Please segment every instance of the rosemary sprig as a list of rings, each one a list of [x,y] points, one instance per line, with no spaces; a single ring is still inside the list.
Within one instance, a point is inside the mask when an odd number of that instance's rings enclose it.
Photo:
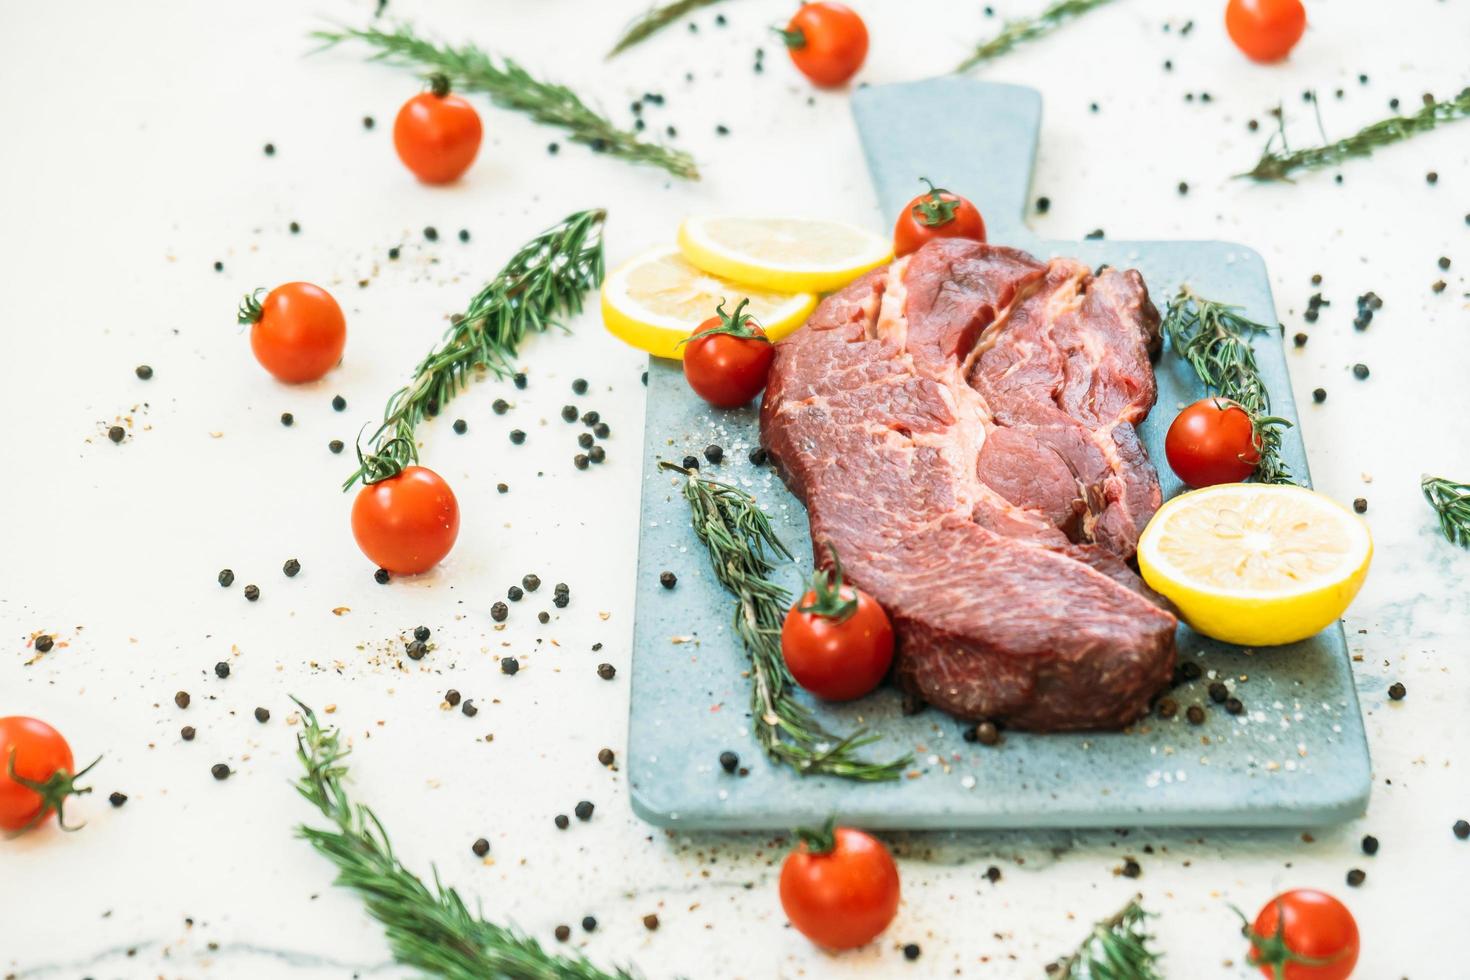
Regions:
[[[1451,543],[1470,548],[1470,485],[1455,482],[1442,478],[1425,475],[1421,481],[1421,488],[1426,499],[1436,512],[1442,533]]]
[[[405,466],[418,461],[414,427],[424,418],[435,414],[468,384],[471,372],[487,370],[501,378],[513,373],[512,359],[527,333],[544,331],[581,311],[585,292],[600,285],[605,270],[601,232],[606,212],[600,209],[576,212],[524,245],[492,281],[473,297],[464,313],[455,315],[442,341],[415,368],[413,380],[388,398],[382,423],[371,438],[372,448],[368,453],[358,452],[360,466],[343,485],[344,492],[360,480],[372,483],[393,476]]]
[[[299,824],[296,833],[337,867],[336,883],[361,895],[370,914],[384,926],[389,946],[397,963],[445,980],[633,980],[626,970],[607,974],[580,956],[562,956],[543,950],[537,942],[513,928],[490,923],[469,910],[455,890],[440,884],[435,871],[432,889],[397,859],[382,825],[369,807],[353,803],[343,784],[349,750],[341,747],[339,730],[323,730],[312,710],[298,700],[305,726],[297,741],[297,755],[305,771],[296,784],[297,791],[331,823],[326,829]]]
[[[652,7],[630,24],[607,55],[609,59],[642,41],[685,16],[705,7],[715,5],[723,0],[672,0]]]
[[[1432,130],[1442,123],[1470,116],[1470,86],[1451,99],[1438,101],[1427,95],[1421,110],[1410,116],[1396,116],[1376,122],[1341,140],[1294,151],[1290,150],[1286,142],[1284,118],[1278,113],[1279,131],[1269,139],[1261,157],[1253,169],[1237,176],[1263,181],[1290,180],[1290,175],[1297,171],[1335,166],[1350,158],[1369,156],[1375,149],[1407,139],[1418,133]]]
[[[985,61],[998,57],[1021,43],[1038,38],[1050,33],[1071,19],[1110,2],[1112,0],[1059,0],[1033,18],[1006,21],[998,35],[978,45],[972,53],[955,69],[956,73],[966,71]]]
[[[1278,484],[1295,482],[1290,470],[1281,457],[1281,429],[1291,426],[1289,421],[1271,415],[1269,394],[1259,372],[1251,342],[1255,335],[1271,332],[1271,328],[1247,319],[1238,312],[1238,307],[1201,298],[1185,284],[1167,305],[1161,328],[1176,355],[1184,359],[1207,388],[1240,405],[1253,418],[1261,456],[1254,473],[1258,482]]]
[[[803,774],[822,774],[862,781],[896,780],[912,760],[910,756],[886,762],[870,762],[860,757],[860,751],[881,737],[862,728],[843,738],[827,732],[807,708],[795,699],[795,684],[784,663],[779,643],[783,620],[792,600],[788,591],[769,579],[777,557],[792,558],[772,529],[766,515],[750,494],[730,485],[698,476],[698,471],[665,461],[659,467],[685,475],[684,496],[689,503],[694,531],[707,548],[715,577],[736,599],[733,626],[750,659],[752,682],[751,710],[759,742],[771,758]]]
[[[1117,914],[1096,924],[1078,949],[1067,957],[1046,967],[1050,980],[1162,980],[1157,966],[1160,955],[1147,945],[1153,937],[1143,931],[1144,922],[1151,915],[1143,909],[1136,896]]]
[[[411,27],[401,26],[389,32],[374,28],[315,31],[311,36],[327,48],[351,39],[361,41],[376,49],[372,59],[415,68],[445,76],[456,90],[485,92],[497,106],[526,114],[536,122],[562,129],[572,141],[632,162],[657,166],[678,177],[698,180],[697,168],[690,154],[661,145],[642,141],[634,131],[620,129],[564,85],[537,79],[511,58],[489,54],[473,45],[437,45],[416,35]]]

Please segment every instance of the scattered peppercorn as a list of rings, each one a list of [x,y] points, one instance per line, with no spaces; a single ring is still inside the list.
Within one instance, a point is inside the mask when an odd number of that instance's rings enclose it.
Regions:
[[[1431,171],[1426,174],[1426,182],[1431,185],[1437,184],[1438,179],[1438,175],[1436,171]]]
[[[524,372],[519,372],[513,375],[512,380],[515,387],[521,390],[526,390],[528,383],[528,377]]]
[[[918,959],[921,954],[921,949],[919,945],[915,943],[909,943],[904,946],[902,951],[906,960],[913,961]]]
[[[109,803],[115,808],[121,807],[127,802],[128,798],[126,794],[115,791],[109,794]]]
[[[214,671],[217,677],[221,679],[229,678],[231,671],[230,665],[224,661],[220,661],[215,664]]]
[[[573,458],[574,466],[580,470],[586,470],[590,462],[590,457],[586,454],[577,453]]]
[[[610,428],[608,424],[604,422],[599,422],[593,425],[593,432],[596,437],[600,439],[607,439],[610,433]]]
[[[1035,203],[1035,209],[1037,213],[1044,214],[1049,211],[1051,204],[1049,197],[1045,196],[1039,196]]]
[[[387,254],[390,261],[397,260],[400,256],[401,252],[399,246],[394,246],[389,249]]]
[[[581,925],[584,930],[589,933],[595,931],[597,927],[597,921],[595,917],[589,915],[582,918]]]
[[[1238,698],[1230,697],[1225,702],[1225,709],[1229,714],[1236,715],[1242,714],[1244,710],[1244,705]]]
[[[1396,701],[1403,700],[1407,693],[1405,685],[1400,682],[1396,682],[1388,688],[1388,694],[1391,699]]]
[[[490,614],[493,621],[497,622],[501,622],[505,621],[508,615],[508,607],[504,602],[498,601],[490,607]]]
[[[1470,838],[1470,821],[1460,819],[1455,822],[1452,828],[1453,833],[1457,838],[1462,840]]]
[[[657,914],[650,914],[642,916],[642,922],[646,929],[650,931],[656,931],[659,927],[660,923]]]
[[[1360,380],[1368,378],[1370,373],[1369,369],[1364,363],[1358,363],[1353,366],[1352,371],[1355,377]]]
[[[437,229],[432,226],[428,226],[423,229],[423,234],[426,240],[431,241],[429,242],[437,241],[438,235]]]
[[[1318,387],[1312,393],[1312,395],[1314,402],[1319,404],[1325,402],[1327,395],[1325,389]]]
[[[549,623],[550,618],[550,614],[543,610],[537,613],[538,622],[544,625],[545,624]]]
[[[332,439],[328,445],[329,451],[335,454],[340,454],[344,447],[344,443],[338,439]]]
[[[1001,869],[993,865],[988,867],[985,873],[985,878],[993,884],[997,882],[1001,879],[1002,875]]]
[[[719,758],[719,762],[722,769],[727,773],[735,773],[739,763],[739,756],[735,753],[729,750],[721,752]]]
[[[563,830],[568,828],[570,822],[568,816],[564,814],[557,814],[554,818],[554,823],[557,828]]]
[[[423,641],[415,639],[405,644],[405,654],[412,660],[417,661],[422,659],[427,654],[427,648]]]
[[[263,724],[269,721],[270,717],[270,711],[264,707],[256,707],[253,713],[255,718],[258,722]]]
[[[565,421],[570,422],[576,421],[579,415],[578,410],[574,405],[565,405],[561,410],[561,416]]]
[[[231,771],[227,764],[217,763],[211,767],[211,773],[216,780],[225,780],[231,775]]]
[[[500,666],[502,673],[514,676],[519,670],[520,666],[517,658],[513,657],[504,657],[500,662]]]
[[[259,587],[253,584],[245,585],[243,596],[249,601],[253,602],[258,600],[260,593]]]
[[[153,376],[153,369],[148,364],[143,364],[135,367],[135,373],[138,378],[142,380],[150,380]],[[1442,266],[1444,269],[1448,266]]]
[[[585,822],[591,819],[594,811],[594,804],[589,801],[584,800],[578,802],[574,808],[574,812],[578,819]]]
[[[115,443],[120,443],[125,438],[126,433],[123,427],[119,425],[113,425],[108,430],[108,438]]]
[[[222,272],[224,268],[222,261],[216,260],[213,264],[214,271],[218,272]]]
[[[1179,665],[1179,672],[1182,678],[1189,681],[1195,680],[1201,677],[1202,673],[1202,669],[1199,664],[1193,661],[1185,661]]]
[[[182,709],[186,709],[189,707],[191,700],[189,693],[181,690],[175,693],[174,700],[176,706]]]
[[[1188,182],[1180,181],[1177,186],[1178,193],[1182,196],[1187,195],[1189,188]]]
[[[283,573],[288,577],[294,577],[299,573],[301,566],[297,559],[293,558],[287,560],[283,566]]]
[[[687,470],[699,468],[699,462],[698,458],[692,455],[686,455],[683,459],[683,468]]]
[[[463,418],[459,419],[456,419],[452,425],[453,431],[457,434],[464,434],[467,430],[467,422]]]
[[[585,450],[592,449],[594,442],[594,436],[589,432],[585,432],[578,435],[577,442],[579,447]]]
[[[594,410],[589,410],[581,415],[581,420],[584,425],[590,427],[594,426],[601,420],[600,413]]]
[[[1205,710],[1201,705],[1195,704],[1189,706],[1186,711],[1186,717],[1189,723],[1195,725],[1199,725],[1204,723],[1206,716]]]
[[[283,412],[280,417],[280,421],[283,426],[288,427],[292,426],[294,422],[294,417],[292,413],[288,412]]]
[[[387,584],[390,580],[390,573],[384,568],[379,567],[374,573],[374,580],[379,584]]]
[[[1294,345],[1298,348],[1304,347],[1308,341],[1308,334],[1301,332],[1299,332],[1294,335],[1293,339]]]
[[[479,838],[472,843],[472,852],[478,857],[484,857],[490,851],[490,843],[484,838]]]
[[[721,462],[723,458],[723,448],[716,444],[710,444],[704,449],[703,454],[706,459],[713,464],[717,464]]]
[[[1352,887],[1358,887],[1362,885],[1366,878],[1366,873],[1359,869],[1350,869],[1346,876],[1346,883]]]
[[[497,492],[501,494],[507,493],[509,489],[508,484],[501,482],[497,484]]]
[[[1356,513],[1360,514],[1365,513],[1368,508],[1368,501],[1364,498],[1360,497],[1353,500],[1353,508]]]
[[[604,747],[598,751],[597,758],[599,763],[606,767],[612,766],[615,761],[615,753],[609,748]]]
[[[1120,872],[1124,877],[1135,879],[1141,876],[1142,870],[1138,862],[1132,858],[1126,858]]]
[[[674,572],[666,570],[660,573],[659,580],[661,585],[666,589],[673,589],[677,583],[677,577]]]
[[[1157,705],[1157,710],[1160,717],[1166,719],[1172,719],[1177,715],[1178,709],[1178,704],[1173,698],[1162,698]]]
[[[601,663],[596,668],[598,676],[605,680],[612,680],[616,674],[616,670],[614,666],[609,663]]]
[[[1362,838],[1361,845],[1362,852],[1368,855],[1375,855],[1379,849],[1379,841],[1374,835],[1366,835]]]
[[[461,712],[468,717],[475,717],[478,713],[478,709],[471,700],[465,699],[461,707]]]
[[[510,441],[514,444],[523,444],[526,439],[526,433],[519,429],[513,429],[509,434]]]
[[[569,594],[564,592],[553,595],[553,605],[558,608],[565,608],[569,602]]]
[[[506,413],[510,407],[509,403],[502,398],[497,398],[492,404],[492,409],[496,415],[502,415]]]
[[[751,464],[757,466],[762,466],[766,464],[769,457],[767,451],[762,447],[757,446],[748,453],[748,458]]]
[[[35,650],[41,653],[49,652],[53,648],[54,640],[50,635],[44,634],[37,635],[33,641]]]
[[[555,926],[554,933],[556,939],[561,942],[567,941],[570,937],[571,931],[569,926],[563,924]],[[553,153],[556,144],[552,143],[551,146]]]

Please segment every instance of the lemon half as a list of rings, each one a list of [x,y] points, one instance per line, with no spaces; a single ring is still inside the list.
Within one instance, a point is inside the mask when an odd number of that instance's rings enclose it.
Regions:
[[[721,301],[731,314],[742,299],[749,300],[746,310],[774,343],[803,324],[818,300],[810,293],[790,294],[756,288],[702,272],[687,262],[673,245],[643,253],[622,266],[605,279],[601,294],[604,323],[610,332],[631,345],[660,357],[682,359],[682,341],[703,321],[714,316]]]
[[[725,216],[689,216],[680,226],[678,240],[681,251],[692,264],[708,272],[759,287],[788,292],[825,292],[835,290],[892,257],[891,241],[842,222],[814,219]]]
[[[1372,556],[1372,540],[1366,525],[1346,508],[1326,496],[1301,487],[1252,484],[1225,484],[1183,494],[1167,502],[1147,525],[1139,541],[1138,564],[1148,585],[1175,603],[1185,621],[1198,632],[1229,643],[1251,646],[1281,645],[1309,638],[1341,617],[1362,585]]]

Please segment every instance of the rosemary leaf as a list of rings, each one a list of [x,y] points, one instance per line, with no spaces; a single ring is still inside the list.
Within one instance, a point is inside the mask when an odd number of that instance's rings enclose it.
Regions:
[[[590,210],[573,214],[524,245],[490,283],[471,299],[466,311],[451,318],[451,324],[442,341],[416,366],[412,381],[388,398],[382,423],[371,438],[372,448],[366,455],[359,449],[359,468],[345,481],[344,492],[358,482],[373,483],[392,476],[417,460],[415,425],[436,413],[468,385],[472,372],[488,371],[503,379],[514,371],[511,360],[528,333],[542,332],[581,311],[585,293],[601,284],[605,269],[601,233],[606,211]]]
[[[1021,43],[1041,37],[1052,32],[1071,19],[1110,2],[1112,0],[1059,0],[1032,19],[1007,20],[998,36],[978,45],[972,53],[955,69],[956,73],[964,72],[983,62],[1000,56]]]
[[[432,888],[402,865],[394,853],[385,830],[371,809],[353,802],[343,784],[348,770],[343,761],[350,751],[341,747],[339,730],[322,730],[313,710],[298,701],[305,727],[297,740],[297,754],[304,771],[296,785],[298,791],[330,824],[324,828],[298,824],[297,833],[337,867],[336,884],[354,890],[364,901],[368,912],[383,925],[390,949],[397,963],[445,980],[633,980],[633,975],[622,969],[609,975],[582,957],[553,954],[516,929],[488,922],[469,910],[457,892],[439,882],[435,871]]]
[[[1160,955],[1148,946],[1153,937],[1143,931],[1144,922],[1150,915],[1139,904],[1136,896],[1117,914],[1096,924],[1078,949],[1066,958],[1047,967],[1047,976],[1052,980],[1163,980],[1157,967]]]
[[[1251,171],[1236,175],[1262,181],[1290,180],[1290,175],[1299,170],[1317,169],[1334,166],[1350,158],[1369,156],[1374,150],[1409,138],[1415,134],[1432,130],[1442,123],[1470,117],[1470,86],[1451,99],[1436,102],[1431,96],[1425,96],[1425,103],[1417,113],[1409,116],[1396,116],[1373,123],[1347,138],[1313,147],[1292,151],[1286,145],[1284,117],[1278,114],[1279,124],[1278,132],[1271,137],[1260,159]]]
[[[723,0],[673,0],[651,8],[630,24],[606,57],[611,58],[644,40],[685,16],[705,7],[715,5]]]
[[[827,732],[807,708],[795,698],[795,684],[785,665],[780,646],[781,625],[793,597],[770,578],[775,558],[792,558],[772,529],[767,516],[749,493],[724,483],[699,477],[698,471],[662,461],[661,468],[685,475],[684,495],[689,504],[695,533],[706,546],[716,579],[736,598],[733,627],[750,659],[752,685],[751,712],[759,742],[770,757],[802,774],[821,774],[862,781],[896,780],[912,759],[908,755],[885,763],[863,760],[860,751],[881,737],[862,728],[843,738]]]
[[[313,31],[311,36],[328,48],[348,40],[360,40],[376,50],[371,59],[419,69],[446,77],[454,89],[486,93],[497,106],[526,114],[536,122],[562,129],[570,140],[627,161],[657,166],[680,178],[699,179],[697,168],[690,154],[658,144],[641,141],[635,132],[620,129],[566,86],[537,79],[511,58],[493,56],[469,43],[459,46],[435,44],[418,36],[406,25],[388,32],[374,28]]]
[[[1223,398],[1238,403],[1252,417],[1259,443],[1260,459],[1255,471],[1256,481],[1263,483],[1283,484],[1295,482],[1290,470],[1281,457],[1281,429],[1291,426],[1289,421],[1271,415],[1269,393],[1260,375],[1251,343],[1254,336],[1271,332],[1271,328],[1242,317],[1237,307],[1205,299],[1195,294],[1186,284],[1167,305],[1162,330],[1175,354],[1187,362],[1206,387]]]
[[[1470,485],[1455,482],[1439,477],[1424,476],[1421,481],[1421,488],[1425,497],[1438,516],[1441,530],[1447,540],[1454,544],[1470,548]]]

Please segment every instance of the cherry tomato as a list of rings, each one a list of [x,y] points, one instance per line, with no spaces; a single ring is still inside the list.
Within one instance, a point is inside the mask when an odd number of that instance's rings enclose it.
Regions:
[[[828,949],[849,949],[867,944],[885,930],[896,914],[900,897],[900,883],[897,868],[885,845],[859,830],[829,825],[820,832],[798,831],[801,841],[784,861],[779,885],[782,908],[794,927],[811,941]]]
[[[1298,889],[1278,895],[1264,906],[1245,934],[1251,943],[1249,962],[1272,980],[1345,980],[1352,972],[1359,956],[1359,933],[1351,912],[1336,898],[1318,890]]]
[[[927,178],[920,178],[930,189],[911,200],[899,217],[894,230],[894,255],[898,257],[911,253],[932,239],[950,237],[986,242],[986,231],[982,216],[971,202],[944,189],[935,187]]]
[[[70,796],[90,792],[90,788],[77,787],[74,782],[92,766],[75,773],[73,754],[64,737],[54,728],[39,719],[20,716],[0,717],[0,829],[12,835],[26,831],[40,823],[55,810],[59,826],[69,831],[62,814],[64,802]]]
[[[1306,14],[1301,0],[1229,0],[1226,9],[1225,20],[1228,33],[1238,48],[1252,60],[1264,63],[1279,61],[1286,57],[1303,35],[1306,24]]]
[[[683,370],[690,387],[710,404],[720,408],[738,408],[748,403],[764,389],[774,354],[773,348],[763,331],[744,310],[748,300],[741,300],[733,314],[725,313],[723,301],[717,308],[717,315],[701,323],[684,343]]]
[[[1169,428],[1165,442],[1166,455],[1171,468],[1189,487],[1198,488],[1224,483],[1240,482],[1252,474],[1260,458],[1260,445],[1251,416],[1237,403],[1214,397],[1207,397],[1190,405],[1179,414]]]
[[[406,466],[399,474],[365,486],[359,491],[352,508],[352,527],[355,538],[363,553],[378,566],[394,574],[407,575],[425,572],[441,561],[453,548],[459,529],[459,511],[456,498],[446,482],[433,471],[421,466]]]
[[[798,69],[818,86],[833,87],[843,85],[862,67],[868,48],[868,34],[865,24],[858,14],[843,4],[835,2],[809,2],[803,4],[781,33],[791,58]]]
[[[259,289],[244,298],[238,313],[239,323],[251,325],[251,345],[257,361],[281,382],[296,383],[318,380],[340,361],[346,342],[345,319],[339,305],[327,291],[307,282],[290,282],[271,290],[261,302]]]
[[[832,571],[820,570],[814,576],[812,586],[789,611],[782,625],[781,647],[788,670],[799,685],[824,699],[838,701],[852,700],[868,694],[881,683],[893,662],[894,634],[887,614],[871,596],[843,582],[841,568],[834,550]]]
[[[394,145],[401,160],[421,181],[431,184],[449,183],[460,177],[475,160],[482,138],[482,126],[477,112],[467,101],[450,93],[448,80],[441,74],[430,78],[431,90],[409,99],[400,110],[394,124]]]

